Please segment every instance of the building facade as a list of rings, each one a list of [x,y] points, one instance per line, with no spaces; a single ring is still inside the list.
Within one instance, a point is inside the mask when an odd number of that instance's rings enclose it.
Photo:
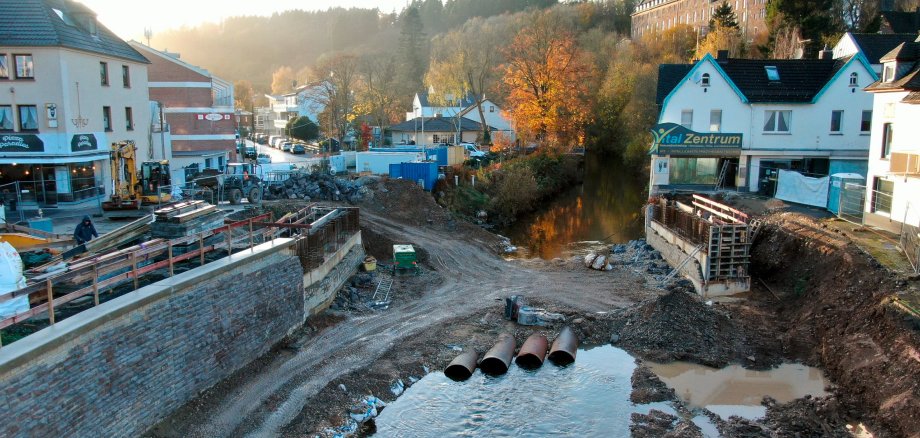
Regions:
[[[78,205],[98,202],[98,198],[111,194],[109,155],[112,142],[135,142],[141,159],[153,153],[150,137],[151,115],[148,93],[148,60],[126,43],[96,21],[96,14],[81,4],[70,0],[20,0],[15,2],[0,2],[0,115],[0,191],[6,199],[46,207]]]
[[[674,190],[710,190],[718,186],[775,196],[780,171],[791,170],[806,176],[820,177],[843,172],[865,174],[872,116],[872,97],[862,89],[876,79],[871,67],[860,54],[844,60],[823,59],[771,60],[716,59],[708,55],[694,65],[660,65],[658,97],[661,108],[659,123],[652,131],[656,140],[652,150],[651,193]]]
[[[920,148],[916,140],[920,135],[920,57],[920,43],[911,42],[902,44],[881,58],[883,73],[881,79],[867,88],[874,98],[872,126],[867,184],[867,193],[865,198],[864,223],[900,233],[904,224],[920,227]]]
[[[453,145],[466,142],[474,144],[482,130],[482,124],[463,117],[419,117],[387,128],[392,145],[400,145],[413,144],[429,146],[429,145],[448,144]]]
[[[713,11],[721,2],[721,0],[644,0],[637,4],[631,18],[631,38],[639,38],[645,35],[664,31],[679,25],[689,25],[702,35],[706,35]],[[743,35],[752,36],[765,29],[765,21],[767,0],[729,0],[728,4],[732,7]]]
[[[178,54],[160,51],[131,40],[130,45],[150,60],[149,71],[149,89],[150,99],[157,102],[171,134],[171,146],[172,156],[171,169],[174,183],[183,183],[186,176],[205,168],[222,169],[226,162],[237,159],[237,123],[234,111],[234,96],[232,84],[211,74],[206,70],[181,60]]]

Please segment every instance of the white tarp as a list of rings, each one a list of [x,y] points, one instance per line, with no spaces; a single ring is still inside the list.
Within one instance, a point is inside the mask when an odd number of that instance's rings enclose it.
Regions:
[[[7,242],[0,242],[0,295],[17,290],[26,286],[26,282],[22,274],[23,266],[21,258],[15,248]],[[0,302],[0,319],[4,319],[25,311],[29,309],[28,294],[5,301]]]
[[[775,197],[782,200],[808,205],[820,207],[824,207],[827,205],[829,182],[829,177],[815,178],[807,177],[795,171],[779,170],[779,175]]]

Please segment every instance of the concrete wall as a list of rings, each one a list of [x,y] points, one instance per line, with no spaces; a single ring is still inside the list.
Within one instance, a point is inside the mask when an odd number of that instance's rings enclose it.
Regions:
[[[304,322],[307,316],[325,307],[363,258],[360,235],[356,234],[319,268],[305,276],[291,239],[280,239],[258,246],[255,251],[245,251],[148,286],[67,319],[0,350],[0,412],[4,413],[0,437],[50,436],[136,436],[200,393],[261,355]]]

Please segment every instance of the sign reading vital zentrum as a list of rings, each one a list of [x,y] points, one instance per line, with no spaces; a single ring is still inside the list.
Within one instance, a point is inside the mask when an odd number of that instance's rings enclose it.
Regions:
[[[653,143],[650,154],[680,156],[694,156],[698,155],[713,156],[739,156],[742,143],[742,133],[698,133],[674,123],[662,123],[654,126],[651,130],[653,137]]]
[[[0,152],[44,152],[44,145],[42,140],[37,135],[27,134],[0,134]]]

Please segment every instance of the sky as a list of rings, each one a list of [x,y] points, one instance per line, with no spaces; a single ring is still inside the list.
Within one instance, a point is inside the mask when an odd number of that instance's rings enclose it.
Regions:
[[[101,23],[124,39],[134,39],[142,42],[145,28],[151,28],[154,34],[173,28],[184,26],[193,26],[203,22],[218,22],[227,17],[242,15],[256,15],[269,16],[274,13],[292,9],[321,10],[336,6],[347,7],[378,8],[385,12],[402,9],[407,4],[406,0],[79,0],[96,12]]]

